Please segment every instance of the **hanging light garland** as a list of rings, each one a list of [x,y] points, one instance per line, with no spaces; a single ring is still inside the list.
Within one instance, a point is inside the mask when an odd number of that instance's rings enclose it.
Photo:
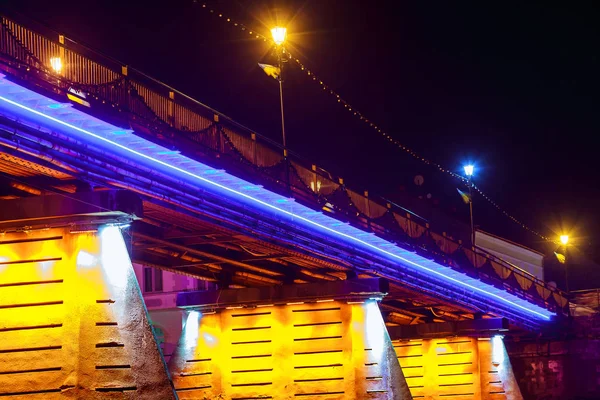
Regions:
[[[286,49],[286,52],[291,60],[295,62],[308,78],[319,85],[322,90],[329,95],[355,117],[379,134],[387,141],[393,144],[414,158],[439,170],[466,184],[468,183],[468,179],[457,173],[449,169],[445,168],[441,165],[418,154],[394,138],[374,122],[366,117],[358,110],[345,100],[334,90],[329,86],[312,71],[303,64],[302,62]],[[542,239],[549,242],[555,243],[555,241],[528,226],[513,216],[503,209],[477,186],[473,184],[472,188],[476,191],[494,207],[504,215],[524,229]],[[245,25],[223,15],[205,4],[202,4],[202,8],[226,22],[246,33],[258,40],[267,42],[271,39],[249,28]]]
[[[202,4],[202,8],[206,10],[210,13],[214,15],[244,32],[247,33],[254,38],[266,42],[268,41],[267,37],[247,27],[243,24],[223,15],[222,13],[219,13],[210,7],[205,4]]]

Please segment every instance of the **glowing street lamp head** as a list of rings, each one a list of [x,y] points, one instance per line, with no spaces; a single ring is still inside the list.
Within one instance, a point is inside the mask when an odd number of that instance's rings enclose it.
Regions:
[[[284,27],[275,27],[271,29],[271,33],[274,41],[277,46],[281,45],[285,42],[287,33],[287,29]]]
[[[473,175],[474,171],[474,166],[471,164],[464,166],[464,169],[466,176],[471,177]]]
[[[567,245],[569,240],[569,236],[567,235],[561,235],[560,238],[560,240],[563,245]]]
[[[50,65],[52,68],[56,73],[60,73],[62,69],[62,61],[60,57],[54,57],[50,59]]]

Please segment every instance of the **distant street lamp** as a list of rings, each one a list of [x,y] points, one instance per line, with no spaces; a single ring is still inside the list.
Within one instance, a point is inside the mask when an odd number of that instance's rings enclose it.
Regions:
[[[50,65],[54,71],[58,74],[60,74],[61,71],[63,66],[62,61],[63,60],[59,57],[53,57],[51,58],[50,59]]]
[[[560,238],[560,242],[562,243],[564,252],[564,258],[565,280],[565,284],[567,295],[569,294],[569,290],[568,271],[568,260],[569,262],[567,251],[567,245],[569,241],[569,236],[567,235],[561,235]]]
[[[474,166],[472,165],[467,165],[463,167],[465,168],[464,169],[465,173],[469,178],[473,175],[474,171]]]
[[[473,201],[472,188],[473,184],[472,181],[472,177],[474,173],[474,165],[470,164],[464,166],[465,175],[466,175],[468,179],[469,197],[470,216],[471,230],[471,234],[472,246],[475,247],[475,236],[473,216]]]

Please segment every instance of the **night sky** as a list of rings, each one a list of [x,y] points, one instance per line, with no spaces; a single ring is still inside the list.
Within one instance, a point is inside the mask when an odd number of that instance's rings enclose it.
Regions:
[[[290,48],[312,71],[362,113],[418,153],[462,174],[462,165],[471,159],[477,166],[475,182],[508,212],[548,237],[569,230],[578,249],[598,259],[600,238],[599,119],[599,12],[591,5],[568,3],[558,6],[502,2],[384,1],[312,0],[281,2],[276,1],[205,1],[208,6],[266,35],[275,18],[288,25]],[[179,89],[262,134],[280,141],[278,84],[259,69],[256,62],[273,62],[268,44],[254,39],[202,8],[203,1],[71,1],[5,0],[12,8]],[[468,222],[468,209],[455,192],[460,183],[447,175],[429,169],[389,143],[350,114],[290,62],[285,81],[286,128],[289,148],[342,178],[348,186],[400,200],[405,193],[425,197],[421,201]],[[475,197],[475,219],[480,228],[546,251],[540,240],[503,216],[483,199]],[[424,175],[425,185],[417,188],[412,180],[416,174]]]

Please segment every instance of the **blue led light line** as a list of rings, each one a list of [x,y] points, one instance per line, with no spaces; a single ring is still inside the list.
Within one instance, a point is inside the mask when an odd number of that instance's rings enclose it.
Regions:
[[[70,107],[55,107],[56,102],[4,79],[0,73],[0,84],[5,87],[9,86],[18,89],[7,94],[17,97],[15,93],[26,94],[29,99],[36,98],[38,108],[45,105],[44,111],[58,113],[62,117],[77,115],[78,119],[86,118],[124,144],[112,140],[0,95],[0,100],[15,107],[96,139],[169,170],[174,171],[244,199],[252,203],[292,218],[341,238],[375,251],[393,260],[397,260],[442,279],[500,301],[539,319],[548,320],[554,314],[547,310],[494,287],[468,277],[453,270],[402,249],[394,244],[377,237],[371,233],[365,232],[306,207],[298,204],[292,200],[270,192],[258,185],[255,185],[186,157],[178,153],[136,136],[129,131],[125,131]],[[278,205],[274,205],[258,197],[270,200],[277,204],[286,204],[290,206],[290,211]],[[210,175],[213,179],[208,179],[192,171],[201,169],[203,174]],[[147,154],[129,147],[143,147]],[[147,153],[154,154],[158,157],[169,160],[167,162],[151,156]],[[239,191],[244,190],[253,192],[254,196]],[[414,257],[417,262],[407,259],[407,255]],[[230,186],[238,186],[240,190],[236,190]],[[226,184],[217,182],[217,180],[225,181]],[[404,255],[395,254],[391,249]],[[369,242],[360,238],[369,238]],[[479,283],[483,288],[474,285]]]

